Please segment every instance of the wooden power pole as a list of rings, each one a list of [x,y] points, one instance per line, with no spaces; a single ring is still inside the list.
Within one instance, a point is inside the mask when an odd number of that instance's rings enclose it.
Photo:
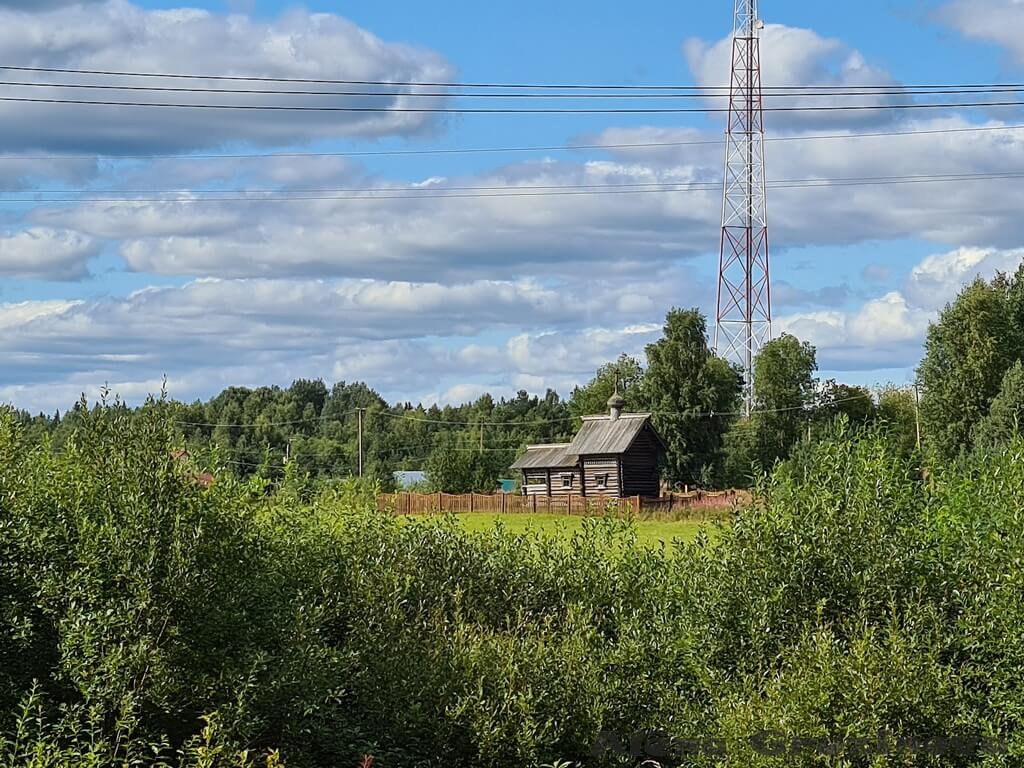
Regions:
[[[922,442],[921,437],[920,408],[919,386],[915,383],[914,387],[915,409],[916,442],[917,449],[920,450]]]
[[[358,425],[358,475],[361,479],[363,476],[363,414],[365,409],[361,407],[357,409]]]

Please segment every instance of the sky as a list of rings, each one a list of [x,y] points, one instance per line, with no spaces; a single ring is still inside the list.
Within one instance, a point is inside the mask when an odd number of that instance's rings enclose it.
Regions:
[[[722,192],[407,199],[404,189],[428,187],[497,187],[713,182],[721,177],[723,121],[716,114],[487,114],[248,112],[0,101],[0,402],[48,413],[107,387],[134,403],[164,387],[177,399],[207,398],[228,386],[289,385],[296,377],[367,382],[390,401],[460,403],[481,395],[570,390],[622,352],[641,356],[672,307],[697,307],[714,317]],[[142,1],[0,0],[0,66],[301,78],[444,82],[723,85],[728,78],[732,1],[563,2],[276,2],[272,0]],[[862,385],[911,382],[929,323],[967,280],[1017,268],[1024,256],[1019,179],[770,190],[769,207],[775,333],[789,332],[816,345],[822,376]],[[842,4],[770,0],[761,3],[763,78],[766,86],[1023,82],[1024,0],[865,1]],[[1023,113],[1017,108],[767,114],[767,177],[786,180],[1024,171]],[[0,70],[5,82],[124,83],[124,79]],[[288,202],[241,199],[237,190],[273,190],[307,198]],[[54,96],[53,88],[2,85],[0,96]],[[395,191],[368,201],[333,191],[368,187]],[[574,144],[671,144],[671,146],[570,149]],[[166,99],[197,101],[238,97],[170,93]],[[446,95],[416,104],[467,105]],[[203,200],[201,190],[221,190],[222,201]],[[503,150],[408,154],[416,150]],[[856,133],[901,135],[821,139]],[[415,101],[398,94],[387,102],[401,106]]]

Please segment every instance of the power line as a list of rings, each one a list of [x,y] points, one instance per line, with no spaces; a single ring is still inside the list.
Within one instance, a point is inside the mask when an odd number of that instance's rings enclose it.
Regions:
[[[129,190],[107,189],[85,190],[35,190],[39,195],[66,194],[104,194],[115,195],[160,194],[202,195],[235,194],[270,195],[356,193],[412,193],[416,196],[430,197],[439,192],[454,191],[507,191],[632,189],[656,187],[658,191],[675,191],[675,187],[697,187],[701,189],[720,189],[722,182],[653,181],[649,182],[616,182],[584,184],[466,186],[396,187],[314,188],[274,189],[135,189]],[[832,186],[856,183],[967,180],[978,178],[1018,178],[1024,171],[1006,171],[1002,172],[979,172],[861,177],[815,178],[767,181],[768,184],[782,187],[826,184]]]
[[[615,185],[566,185],[562,188],[544,187],[490,188],[510,191],[474,192],[436,195],[445,189],[433,190],[429,193],[415,193],[410,189],[397,190],[399,194],[391,194],[391,189],[368,188],[361,190],[362,194],[318,194],[290,193],[285,190],[261,197],[246,196],[154,197],[90,197],[87,192],[64,191],[60,193],[79,195],[74,197],[51,198],[0,198],[0,203],[35,204],[85,203],[116,203],[120,204],[151,203],[189,204],[233,202],[276,203],[314,201],[362,201],[474,199],[597,196],[716,191],[721,188],[722,181],[712,182],[653,182],[636,185],[622,185],[628,187],[643,186],[648,188],[619,188]],[[1002,180],[1024,178],[1024,172],[977,173],[881,177],[813,178],[783,181],[767,182],[767,188],[779,190],[860,186],[880,186]],[[220,194],[215,190],[209,190],[209,195]],[[184,190],[178,194],[190,194]]]
[[[476,93],[464,93],[449,91],[350,91],[238,88],[218,88],[191,86],[130,85],[101,83],[72,83],[13,81],[0,81],[2,87],[21,87],[142,92],[201,93],[244,95],[371,97],[466,98],[503,99],[510,98],[563,99],[678,99],[728,98],[731,94],[727,88],[675,93],[651,92],[635,92],[589,93],[576,90],[567,92],[492,91]],[[966,95],[1016,93],[1024,92],[1024,86],[1010,85],[995,85],[970,87],[900,88],[896,90],[870,87],[845,89],[838,87],[828,90],[804,90],[799,85],[789,89],[767,88],[760,95],[765,98],[792,98],[934,95]],[[393,84],[398,87],[406,88],[418,86]]]
[[[336,79],[240,75],[168,73],[30,66],[0,65],[0,70],[13,71],[98,75],[105,76],[202,80],[218,80],[252,82],[280,82],[343,85],[363,85],[425,87],[539,89],[636,90],[698,91],[712,89],[728,91],[728,86],[671,85],[667,84],[636,85],[618,84],[582,84],[463,82]],[[907,88],[920,89],[945,88],[1024,87],[1023,83],[984,83],[980,84],[918,84],[912,85],[890,84],[838,86],[834,85],[807,85],[769,86],[775,89],[826,89],[849,88],[892,89]]]
[[[448,451],[472,453],[477,453],[482,451],[489,452],[516,452],[522,447],[528,444],[528,441],[520,441],[515,444],[504,447],[497,446],[493,446],[481,448],[478,446],[450,446],[425,444],[393,446],[390,453],[404,452],[421,449],[428,449],[432,451],[435,449],[442,449]],[[550,444],[548,443],[537,443],[540,444]]]
[[[387,411],[368,411],[367,415],[437,424],[471,427],[486,426],[527,426],[544,425],[569,421],[575,417],[545,419],[533,421],[483,422],[474,419],[468,421],[442,420],[398,414]],[[174,421],[175,425],[214,428],[218,427],[231,428],[256,428],[274,426],[283,426],[323,421],[343,418],[356,413],[359,409],[354,409],[338,414],[323,414],[319,416],[303,419],[269,422],[239,423],[216,423],[181,421]]]
[[[457,426],[474,429],[480,426],[503,426],[510,427],[543,426],[571,422],[579,417],[572,416],[530,421],[504,422],[491,422],[472,420],[465,421],[434,419],[427,417],[411,416],[384,411],[367,412],[370,415],[444,426]],[[753,409],[752,414],[770,414],[800,411],[812,411],[867,398],[873,399],[873,394],[869,392],[808,406],[804,405],[772,409]],[[215,424],[177,421],[173,422],[178,425],[214,427],[253,428],[268,426],[282,426],[338,418],[356,412],[350,411],[343,414],[323,416],[308,419],[280,422],[241,424]],[[654,416],[682,418],[716,418],[745,416],[744,411],[650,411],[643,414]],[[392,450],[447,447],[429,443],[391,446]],[[552,440],[529,443],[533,445],[558,444]],[[515,450],[515,448],[495,447],[494,450]],[[477,451],[479,447],[464,447],[468,451]],[[452,446],[453,451],[462,447]],[[510,440],[517,440],[509,436]]]
[[[638,142],[555,145],[389,150],[299,152],[176,154],[120,154],[115,156],[95,155],[0,155],[0,161],[40,161],[120,159],[193,161],[219,159],[250,159],[346,157],[425,155],[450,155],[484,153],[541,152],[621,149],[666,148],[692,146],[721,146],[725,141],[718,139],[669,142]],[[778,142],[856,139],[1021,130],[1024,124],[898,131],[887,131],[856,133],[768,136],[765,141]]]
[[[588,108],[519,108],[503,107],[481,108],[451,107],[382,107],[360,106],[292,105],[225,104],[167,102],[113,101],[90,99],[43,98],[0,96],[2,102],[49,104],[218,110],[350,113],[493,114],[642,114],[728,113],[729,107]],[[990,101],[986,102],[967,102],[911,104],[796,106],[784,107],[765,107],[764,112],[815,112],[970,108],[1023,107],[1023,101]]]
[[[455,425],[475,427],[480,425],[487,426],[520,426],[543,425],[568,422],[576,418],[571,416],[566,417],[542,419],[534,421],[521,421],[491,422],[475,420],[464,421],[435,419],[404,414],[398,414],[386,411],[374,412],[374,416],[383,416],[388,418],[405,420],[415,422],[428,423],[444,425]]]
[[[629,188],[658,186],[675,186],[694,183],[711,184],[710,182],[611,182],[609,183],[579,184],[463,186],[391,187],[312,188],[264,189],[243,188],[239,189],[103,189],[81,190],[35,190],[35,194],[104,194],[119,195],[142,194],[194,194],[198,195],[231,194],[310,194],[399,192],[416,194],[449,191],[551,190],[576,189]]]
[[[183,421],[173,420],[174,425],[183,426],[213,428],[255,428],[285,426],[318,422],[331,419],[341,419],[356,412],[355,409],[338,414],[323,414],[319,416],[294,420],[250,423],[214,423]]]

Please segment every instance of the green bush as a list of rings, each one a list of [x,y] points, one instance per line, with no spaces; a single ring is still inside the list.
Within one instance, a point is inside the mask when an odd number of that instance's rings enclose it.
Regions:
[[[135,414],[116,406],[85,412],[62,447],[28,445],[12,419],[0,417],[0,693],[0,766],[240,766],[282,760],[290,766],[353,766],[370,753],[378,766],[537,766],[568,761],[586,766],[637,765],[640,758],[591,755],[595,739],[658,729],[684,739],[719,739],[725,756],[689,754],[683,764],[743,766],[1019,765],[1024,751],[1024,444],[1018,437],[1003,454],[920,472],[918,458],[881,432],[849,433],[841,426],[762,478],[752,506],[739,512],[714,536],[654,551],[638,546],[631,523],[610,518],[587,520],[572,540],[463,530],[455,520],[402,520],[376,511],[374,489],[352,482],[320,489],[289,473],[269,490],[259,477],[244,484],[225,476],[204,485],[157,401]],[[930,755],[920,749],[886,757],[856,752],[857,745],[877,744],[881,732],[892,739],[940,737],[989,745],[989,754]],[[773,757],[753,748],[749,738],[762,732],[791,752]],[[846,755],[817,755],[807,740],[847,747]]]

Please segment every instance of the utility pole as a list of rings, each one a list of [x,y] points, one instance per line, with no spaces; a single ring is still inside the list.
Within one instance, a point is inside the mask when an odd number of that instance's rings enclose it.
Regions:
[[[735,0],[732,63],[726,143],[715,339],[715,352],[742,367],[744,380],[744,414],[749,417],[753,407],[754,360],[758,351],[771,337],[771,310],[764,152],[764,124],[759,42],[759,32],[764,26],[758,17],[757,0]]]
[[[361,407],[357,409],[358,427],[358,475],[361,479],[363,476],[363,414],[366,409]]]
[[[920,405],[919,388],[916,382],[914,385],[915,411],[916,441],[916,446],[919,451],[922,445],[921,435],[920,412]]]
[[[484,426],[481,420],[479,427],[479,453],[482,455],[484,451]]]

